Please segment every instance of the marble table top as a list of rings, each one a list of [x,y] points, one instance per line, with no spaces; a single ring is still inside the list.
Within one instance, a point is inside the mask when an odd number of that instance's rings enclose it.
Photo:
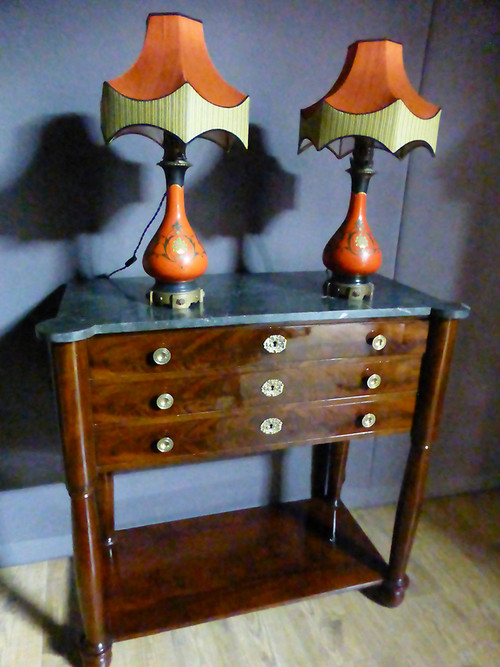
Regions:
[[[371,276],[376,289],[371,302],[351,303],[343,299],[323,296],[322,287],[326,277],[324,272],[282,272],[284,273],[220,274],[205,275],[196,282],[205,292],[204,303],[191,306],[188,310],[173,310],[166,307],[149,305],[145,295],[153,286],[150,278],[120,278],[116,279],[98,278],[68,284],[57,317],[37,325],[37,335],[55,343],[74,342],[97,334],[250,324],[350,321],[378,317],[435,316],[445,318],[466,318],[470,309],[464,304],[445,302],[379,275]]]

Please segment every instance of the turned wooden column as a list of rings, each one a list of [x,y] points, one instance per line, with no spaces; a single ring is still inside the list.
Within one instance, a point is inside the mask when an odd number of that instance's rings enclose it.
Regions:
[[[96,490],[97,477],[91,417],[89,410],[90,402],[89,395],[86,341],[53,345],[54,370],[55,374],[67,488],[71,499],[71,507],[76,587],[85,635],[81,646],[83,663],[88,667],[107,667],[111,661],[111,643],[106,633],[103,585],[103,554],[101,546],[102,534],[97,513]]]
[[[402,601],[409,582],[406,570],[423,502],[431,447],[436,437],[442,409],[454,344],[457,325],[457,320],[443,319],[434,314],[431,318],[427,348],[423,361],[414,421],[411,432],[411,444],[398,503],[394,527],[390,558],[383,584],[366,590],[364,594],[385,606],[392,607],[398,606]]]

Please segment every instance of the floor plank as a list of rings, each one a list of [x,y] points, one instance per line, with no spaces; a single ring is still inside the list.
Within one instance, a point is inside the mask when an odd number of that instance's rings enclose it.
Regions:
[[[499,490],[432,500],[425,503],[409,569],[412,582],[403,605],[396,609],[386,609],[371,602],[358,592],[326,595],[296,603],[157,635],[116,643],[113,648],[113,667],[331,667],[491,667],[500,663],[500,494]],[[0,667],[61,667],[77,664],[72,642],[77,617],[70,575],[70,562],[66,559],[0,570]],[[382,554],[388,555],[394,507],[354,511],[355,516]]]

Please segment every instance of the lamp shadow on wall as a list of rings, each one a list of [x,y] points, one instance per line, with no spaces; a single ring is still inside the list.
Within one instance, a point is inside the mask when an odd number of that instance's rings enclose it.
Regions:
[[[74,113],[50,119],[40,131],[38,144],[26,169],[12,185],[0,193],[0,235],[17,244],[39,241],[67,243],[69,269],[63,280],[82,277],[86,273],[80,264],[76,246],[81,235],[97,234],[122,207],[140,200],[139,165],[120,159],[111,150],[92,141],[85,118]],[[63,291],[62,286],[49,295],[0,339],[0,357],[3,361],[4,380],[0,386],[0,420],[2,424],[2,436],[0,440],[0,491],[64,481],[49,359],[45,343],[36,339],[34,331],[36,323],[55,316]],[[222,157],[206,177],[187,193],[188,214],[206,238],[225,236],[235,239],[237,251],[234,271],[249,271],[245,255],[245,241],[250,235],[257,240],[278,213],[295,208],[295,176],[283,170],[277,159],[268,154],[263,131],[253,124],[250,128],[248,151],[238,144]],[[263,244],[256,241],[265,270],[273,271],[272,257],[267,257]],[[281,487],[275,471],[272,486]]]
[[[125,206],[140,200],[139,179],[139,165],[119,158],[107,147],[95,144],[88,129],[88,120],[77,114],[68,114],[52,118],[41,128],[37,147],[30,162],[14,184],[0,194],[0,235],[7,235],[22,242],[40,240],[48,241],[71,240],[81,235],[100,231],[114,214]],[[80,267],[74,266],[76,274]]]
[[[95,144],[87,128],[87,120],[76,113],[50,118],[41,128],[34,152],[23,173],[0,194],[0,234],[12,245],[45,241],[66,244],[62,255],[65,266],[58,270],[63,281],[79,277],[82,273],[77,245],[79,236],[98,233],[119,209],[140,199],[139,165],[121,159],[106,147]],[[1,427],[0,450],[0,491],[63,481],[63,476],[54,400],[51,385],[51,373],[46,344],[36,339],[34,331],[37,323],[55,315],[63,290],[62,286],[49,295],[0,339],[3,379],[0,385],[0,419]],[[35,264],[30,270],[38,271]]]
[[[234,272],[243,273],[255,270],[248,258],[247,246],[251,241],[254,258],[258,258],[258,271],[274,271],[272,254],[267,247],[262,235],[271,222],[280,214],[295,207],[296,176],[284,170],[277,159],[268,153],[264,130],[255,124],[250,124],[248,150],[239,142],[235,142],[229,153],[223,154],[209,174],[193,187],[188,189],[186,196],[186,206],[188,218],[193,221],[202,238],[227,237],[235,240]]]

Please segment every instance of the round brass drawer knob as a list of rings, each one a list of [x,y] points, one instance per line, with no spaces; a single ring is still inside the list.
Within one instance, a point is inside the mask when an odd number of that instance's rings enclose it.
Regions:
[[[153,361],[158,365],[164,365],[168,363],[171,359],[171,355],[170,351],[166,348],[157,348],[153,353]]]
[[[267,435],[270,435],[278,433],[281,431],[283,425],[282,421],[278,418],[268,418],[262,422],[260,428],[263,433]]]
[[[167,437],[160,439],[156,444],[156,448],[159,452],[164,453],[166,453],[172,450],[174,446],[174,444],[173,440],[169,437]]]
[[[269,353],[279,353],[283,352],[286,348],[287,340],[283,335],[275,334],[270,336],[264,341],[263,345],[265,350]]]
[[[367,378],[366,383],[368,388],[371,389],[375,389],[379,387],[381,383],[381,379],[380,375],[376,374],[372,374]]]
[[[281,395],[284,389],[284,384],[281,380],[277,379],[269,379],[262,385],[261,390],[263,394],[269,397],[275,397]]]
[[[174,402],[174,399],[171,394],[165,393],[158,396],[156,400],[156,404],[159,409],[164,410],[171,408]]]
[[[368,428],[372,427],[375,423],[376,419],[375,415],[371,413],[368,413],[363,416],[361,423],[364,428]]]
[[[375,336],[372,341],[371,344],[373,349],[377,351],[379,351],[385,348],[387,343],[387,340],[385,336],[381,334]]]

